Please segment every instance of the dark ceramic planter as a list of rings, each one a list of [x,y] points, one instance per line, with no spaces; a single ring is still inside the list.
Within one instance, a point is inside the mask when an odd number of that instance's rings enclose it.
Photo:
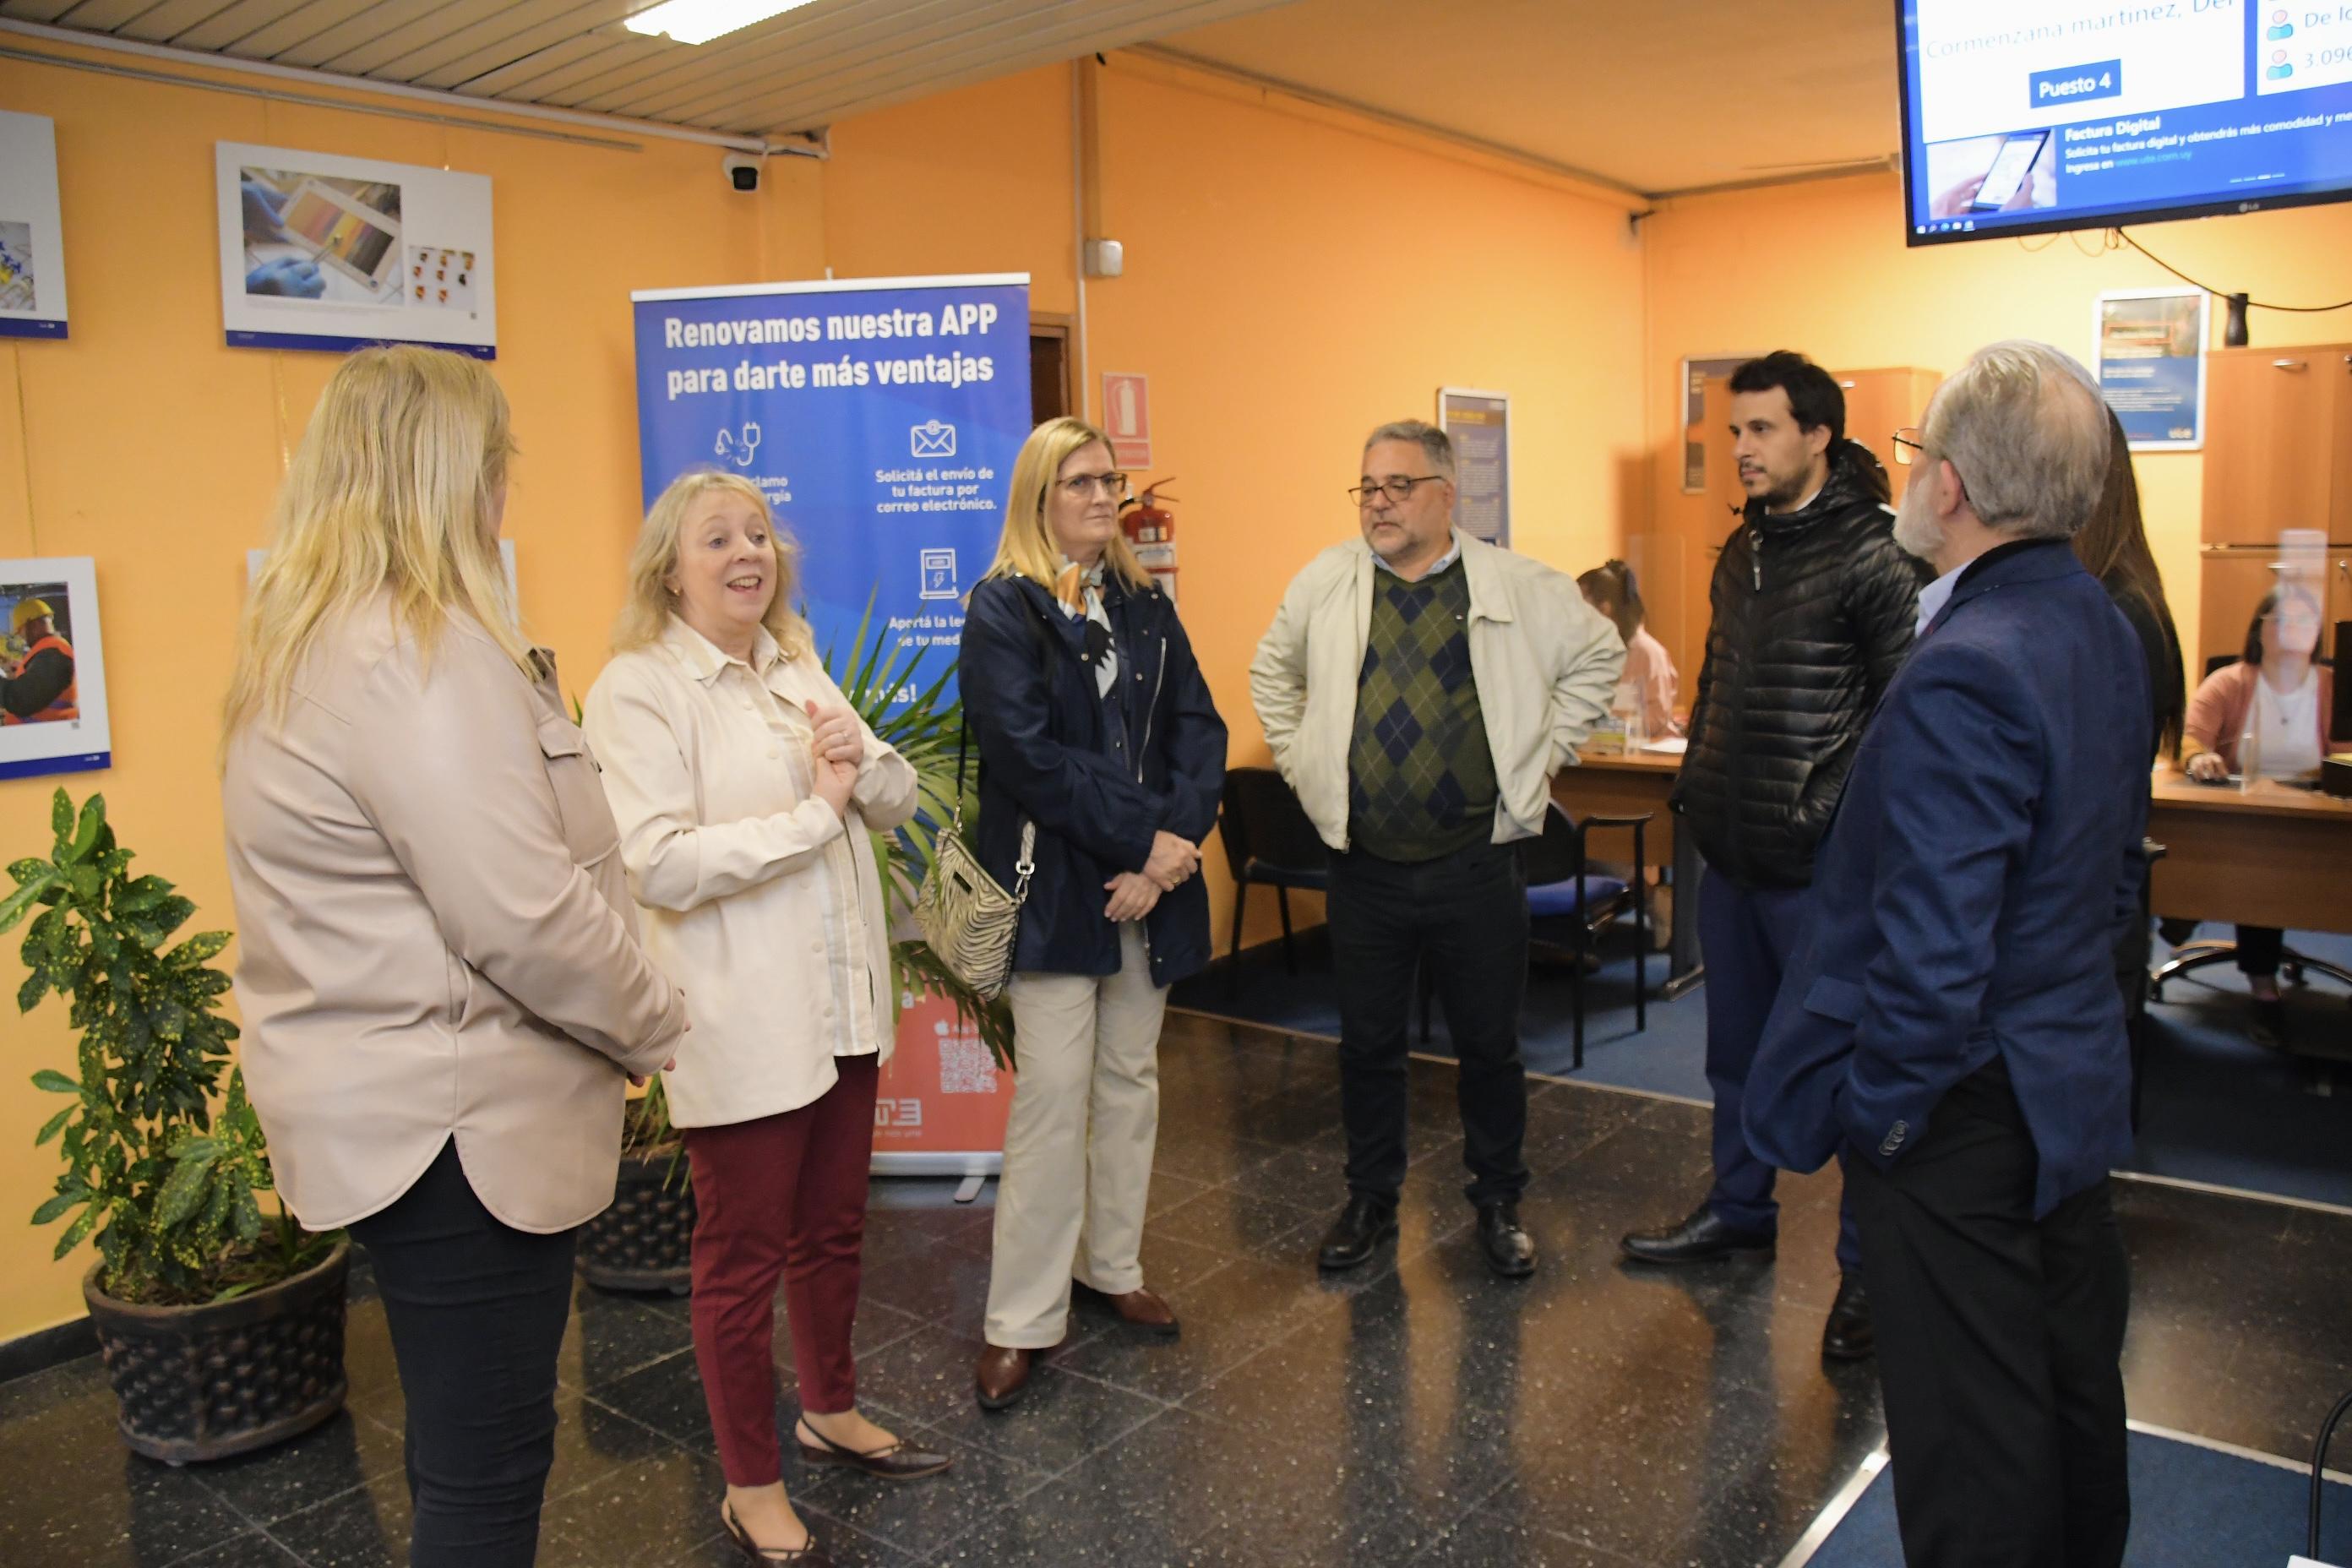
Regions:
[[[691,1242],[696,1222],[696,1204],[682,1165],[671,1181],[673,1155],[666,1152],[650,1157],[623,1158],[614,1204],[582,1229],[576,1255],[577,1272],[591,1285],[606,1289],[685,1295],[690,1289]]]
[[[326,1259],[304,1273],[228,1301],[194,1306],[145,1307],[115,1300],[98,1289],[99,1265],[86,1274],[82,1289],[110,1384],[119,1401],[121,1432],[132,1451],[175,1466],[244,1454],[293,1437],[326,1421],[342,1406],[348,1388],[343,1362],[349,1242],[340,1242]]]

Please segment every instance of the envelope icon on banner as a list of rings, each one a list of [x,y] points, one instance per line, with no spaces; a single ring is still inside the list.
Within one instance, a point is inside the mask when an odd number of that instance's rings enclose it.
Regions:
[[[910,432],[912,455],[917,458],[953,458],[957,452],[957,434],[955,426],[935,418],[911,427]]]

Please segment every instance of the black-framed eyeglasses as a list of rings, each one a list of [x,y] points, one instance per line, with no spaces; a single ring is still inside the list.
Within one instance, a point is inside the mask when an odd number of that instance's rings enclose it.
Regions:
[[[1899,466],[1912,466],[1926,451],[1923,431],[1917,427],[1906,426],[1894,432],[1892,438],[1895,463]]]
[[[1402,504],[1408,500],[1417,485],[1444,478],[1434,474],[1416,477],[1392,476],[1386,479],[1349,488],[1347,492],[1360,508],[1371,506],[1378,498],[1384,496],[1391,504]]]
[[[1128,492],[1129,477],[1126,472],[1112,471],[1097,474],[1079,474],[1056,481],[1058,488],[1074,500],[1081,501],[1087,500],[1098,486],[1102,493],[1114,501],[1123,500]]]

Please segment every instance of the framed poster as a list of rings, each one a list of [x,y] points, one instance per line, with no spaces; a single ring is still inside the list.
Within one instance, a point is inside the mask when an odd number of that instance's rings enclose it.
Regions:
[[[1507,549],[1510,540],[1509,399],[1507,393],[1463,388],[1439,388],[1437,423],[1454,442],[1456,474],[1453,527]]]
[[[2209,295],[2196,288],[2170,287],[2100,293],[2095,308],[2094,361],[2103,396],[2121,422],[2133,451],[2186,451],[2201,449],[2205,396],[2204,350],[2208,332]]]
[[[0,110],[0,335],[57,339],[68,337],[67,297],[54,122],[47,117]]]
[[[341,352],[376,342],[408,342],[452,349],[487,359],[495,357],[495,290],[488,176],[238,143],[216,143],[216,177],[224,327],[229,345]]]
[[[103,769],[110,766],[110,724],[94,563],[89,556],[0,560],[0,779]]]

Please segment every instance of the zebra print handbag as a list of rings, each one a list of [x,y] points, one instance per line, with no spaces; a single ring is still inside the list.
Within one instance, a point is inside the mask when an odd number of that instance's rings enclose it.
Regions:
[[[984,1000],[995,999],[1010,980],[1021,911],[1034,868],[1035,822],[1023,821],[1015,887],[1008,893],[982,867],[964,841],[962,830],[963,782],[969,730],[960,736],[956,806],[952,820],[937,837],[932,861],[918,895],[914,917],[927,944],[950,971]]]

